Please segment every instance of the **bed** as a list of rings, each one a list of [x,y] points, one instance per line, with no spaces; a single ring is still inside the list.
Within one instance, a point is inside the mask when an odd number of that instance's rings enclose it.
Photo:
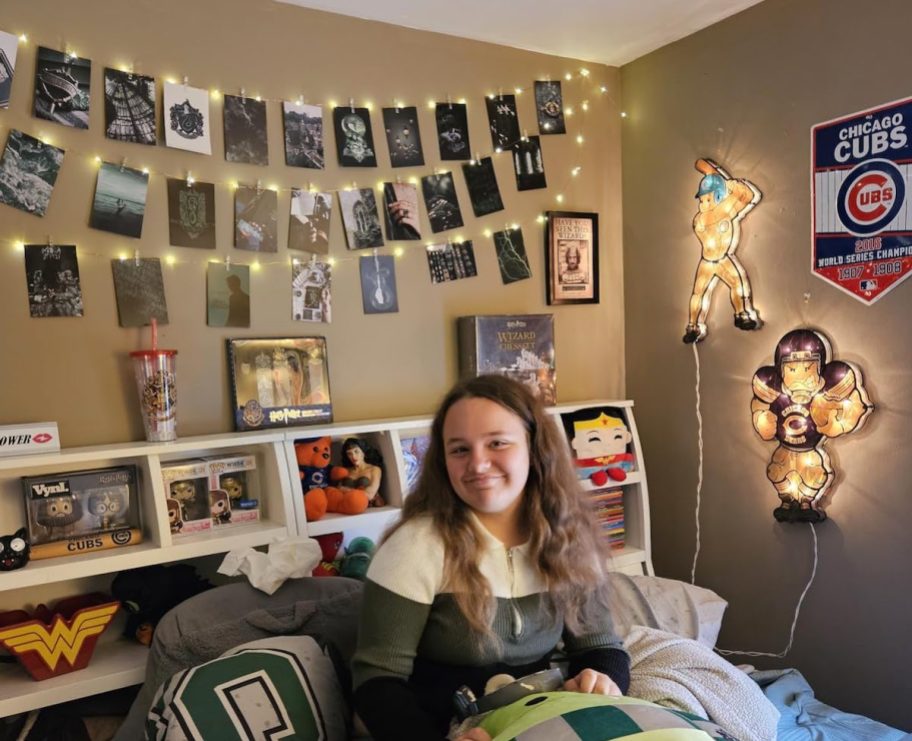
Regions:
[[[702,729],[695,721],[678,735],[648,736],[642,738],[733,739],[740,741],[847,741],[896,740],[908,737],[905,733],[860,716],[843,713],[814,699],[813,692],[797,670],[746,672],[713,652],[727,602],[710,590],[658,577],[614,574],[615,620],[631,655],[631,686],[629,695],[673,710],[680,717],[706,718],[711,724]],[[148,730],[154,739],[206,738],[187,730],[187,721],[176,716],[174,689],[188,685],[200,672],[197,668],[239,663],[238,652],[248,652],[245,660],[266,650],[270,656],[286,653],[309,688],[310,715],[322,720],[325,739],[359,738],[351,728],[346,667],[354,648],[362,583],[339,577],[292,579],[269,596],[244,583],[234,583],[202,593],[175,608],[159,624],[151,647],[145,682],[115,740],[136,741]],[[552,726],[535,724],[522,735],[495,736],[495,741],[509,738],[556,741]],[[269,639],[302,636],[316,636],[316,641],[282,644],[281,648],[269,648]],[[601,735],[571,737],[604,741],[615,736]],[[627,708],[626,715],[646,712]],[[536,728],[545,735],[529,735]],[[722,735],[713,735],[712,728],[719,728]],[[628,732],[623,738],[638,738]]]

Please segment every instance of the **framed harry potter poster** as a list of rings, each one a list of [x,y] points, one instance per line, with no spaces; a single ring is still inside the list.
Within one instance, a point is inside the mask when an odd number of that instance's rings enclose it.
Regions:
[[[598,244],[598,214],[575,212],[547,212],[545,226],[545,246],[546,296],[548,305],[599,303]]]

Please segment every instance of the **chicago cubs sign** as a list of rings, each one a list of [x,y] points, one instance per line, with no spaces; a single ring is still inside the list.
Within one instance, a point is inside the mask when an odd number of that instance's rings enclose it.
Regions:
[[[912,271],[912,210],[908,201],[912,162],[912,102],[910,98],[816,125],[811,129],[813,250],[812,272],[867,304],[873,303],[905,279]]]

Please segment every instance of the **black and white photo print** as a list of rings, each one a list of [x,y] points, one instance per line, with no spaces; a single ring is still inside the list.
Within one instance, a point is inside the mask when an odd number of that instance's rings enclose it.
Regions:
[[[391,241],[408,240],[421,240],[417,189],[415,185],[409,183],[395,182],[385,182],[384,187],[384,219],[386,227],[387,239]]]
[[[70,54],[38,46],[35,75],[34,116],[74,128],[87,129],[89,125],[90,91],[91,83],[91,61]]]
[[[156,145],[156,120],[155,115],[156,85],[154,77],[135,74],[105,67],[104,79],[105,136],[109,139],[149,145]]]
[[[395,258],[390,255],[379,255],[375,252],[372,256],[362,256],[359,261],[362,301],[364,314],[397,313],[399,309],[395,270]]]
[[[377,167],[376,152],[372,132],[369,109],[349,106],[341,106],[333,109],[334,130],[339,164],[345,167]]]
[[[541,135],[564,134],[566,130],[563,106],[561,81],[535,81],[534,86],[536,107],[539,130]]]
[[[520,228],[509,228],[502,231],[494,232],[493,237],[498,264],[503,284],[508,284],[530,278],[532,274],[524,243],[522,232]]]
[[[214,327],[250,327],[250,269],[249,265],[209,263],[207,267],[207,325]]]
[[[239,249],[262,252],[277,252],[277,206],[278,200],[276,191],[257,187],[251,187],[240,185],[235,192],[235,247]]]
[[[38,216],[44,216],[48,207],[53,190],[64,156],[64,150],[54,147],[15,129],[11,129],[7,141],[0,163],[0,202]]]
[[[503,151],[511,148],[514,143],[520,138],[520,131],[515,94],[507,95],[491,95],[486,98],[486,105],[493,148],[497,151]]]
[[[83,305],[76,251],[75,245],[25,245],[25,263],[30,317],[83,317]]]
[[[428,245],[426,252],[431,280],[435,284],[477,276],[477,268],[472,241],[468,240],[463,242],[451,242]]]
[[[215,184],[196,181],[190,182],[183,179],[167,178],[169,224],[169,243],[174,246],[214,249],[216,245],[215,236]]]
[[[323,169],[325,165],[323,126],[323,106],[283,101],[283,116],[286,165],[315,169]]]
[[[223,117],[226,161],[265,166],[269,164],[268,149],[266,102],[252,98],[225,94]]]
[[[0,109],[8,108],[16,62],[19,39],[16,35],[2,31],[0,31]]]
[[[416,106],[386,108],[382,109],[385,130],[392,167],[403,167],[424,166],[424,161]]]
[[[436,121],[441,160],[471,160],[471,154],[467,116],[467,108],[463,103],[436,103]]]
[[[347,244],[349,250],[380,247],[384,244],[375,194],[371,188],[360,189],[342,190],[338,192]]]
[[[120,327],[142,327],[151,324],[151,319],[155,318],[159,325],[168,324],[168,315],[165,297],[161,264],[158,258],[128,258],[111,260]]]
[[[99,169],[90,221],[90,226],[97,229],[137,238],[141,237],[148,187],[149,174],[139,170],[109,163],[102,163]]]
[[[331,285],[331,266],[328,262],[320,261],[315,256],[309,260],[293,261],[292,266],[292,319],[298,321],[330,323],[332,306]]]
[[[449,172],[422,177],[422,191],[432,231],[436,233],[447,230],[462,227],[464,224],[455,189],[452,173]]]
[[[208,90],[175,83],[165,82],[163,88],[163,124],[165,132],[165,142],[167,146],[203,154],[211,154],[211,126]]]
[[[479,217],[502,210],[504,206],[499,190],[492,158],[485,157],[462,165],[464,175],[475,217]]]
[[[318,254],[328,254],[329,245],[332,205],[332,195],[328,192],[319,192],[293,188],[291,194],[291,200],[288,245],[289,249],[303,250]]]
[[[513,148],[513,159],[517,185],[519,191],[547,188],[540,140],[539,136],[531,136],[518,141]]]

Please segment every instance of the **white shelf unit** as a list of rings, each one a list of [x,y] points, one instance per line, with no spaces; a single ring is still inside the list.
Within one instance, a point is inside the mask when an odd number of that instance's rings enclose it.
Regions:
[[[187,438],[166,444],[134,443],[67,449],[51,454],[0,458],[0,533],[12,532],[24,522],[20,476],[58,473],[132,463],[139,467],[144,541],[138,545],[81,555],[30,562],[24,569],[0,573],[0,602],[5,610],[35,606],[23,601],[38,592],[46,603],[73,594],[74,586],[98,577],[141,566],[179,561],[228,551],[237,548],[261,546],[295,535],[314,536],[342,530],[346,543],[361,535],[378,542],[387,528],[397,520],[407,489],[406,465],[401,441],[429,434],[432,417],[412,417]],[[253,453],[257,458],[261,522],[174,539],[169,530],[160,465],[179,460],[240,452]],[[329,436],[333,442],[333,463],[341,463],[340,447],[346,437],[362,437],[378,449],[384,461],[380,492],[387,505],[351,516],[329,514],[315,522],[307,522],[294,445],[294,441]],[[119,626],[112,625],[97,646],[87,669],[42,682],[34,682],[18,664],[0,665],[0,717],[143,682],[147,648],[112,634]],[[589,407],[623,408],[632,437],[631,446],[638,468],[616,485],[624,490],[626,546],[612,557],[612,568],[628,573],[651,574],[648,494],[641,450],[630,401],[595,401],[555,406],[548,411],[557,424],[561,413]]]

